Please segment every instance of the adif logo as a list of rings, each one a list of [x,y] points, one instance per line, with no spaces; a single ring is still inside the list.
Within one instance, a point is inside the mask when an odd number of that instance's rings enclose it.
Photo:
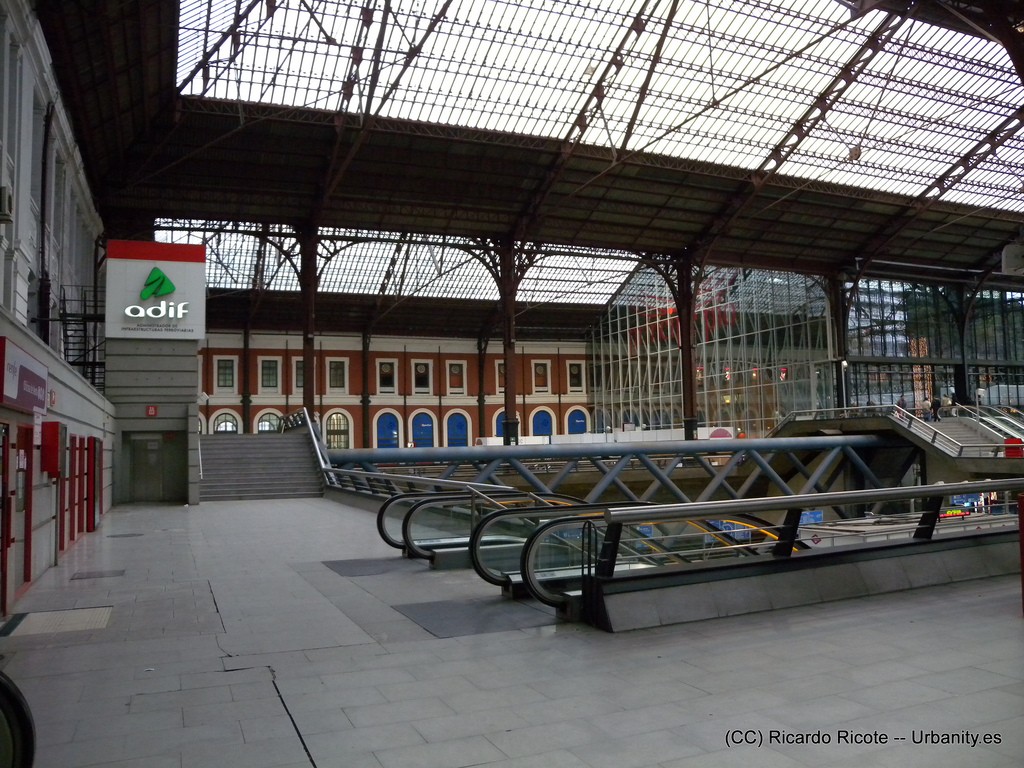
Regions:
[[[145,317],[155,319],[169,318],[174,319],[183,319],[188,312],[188,302],[177,303],[165,300],[156,305],[145,307],[138,305],[128,306],[125,310],[125,315],[135,319]],[[154,297],[160,297],[172,294],[176,289],[174,283],[158,268],[154,267],[149,274],[140,293],[140,300],[145,301]]]
[[[143,289],[140,294],[140,300],[144,301],[156,296],[163,296],[168,295],[174,292],[176,288],[172,281],[158,268],[154,267],[151,271],[145,282]]]

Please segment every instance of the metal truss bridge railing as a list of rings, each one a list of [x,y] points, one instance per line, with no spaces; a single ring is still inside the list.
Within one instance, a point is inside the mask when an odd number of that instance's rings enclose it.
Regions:
[[[646,503],[686,502],[823,492],[843,488],[881,488],[891,485],[872,464],[872,458],[880,449],[901,447],[897,438],[871,435],[838,435],[828,436],[698,440],[693,441],[492,446],[453,448],[388,448],[329,451],[328,486],[378,496],[432,487],[442,488],[447,480],[507,486],[544,493],[567,493],[588,502],[624,500]],[[906,457],[897,472],[909,470],[912,460]]]

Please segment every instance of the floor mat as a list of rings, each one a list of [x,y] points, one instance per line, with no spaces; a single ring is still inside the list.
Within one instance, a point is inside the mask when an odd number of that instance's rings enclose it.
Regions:
[[[401,557],[396,555],[395,557],[335,561],[323,561],[323,564],[339,575],[345,577],[380,575],[386,573],[425,569],[426,561],[416,561]]]
[[[553,609],[539,604],[534,605],[502,598],[486,598],[471,600],[457,600],[397,605],[395,609],[435,636],[441,638],[465,636],[552,625],[558,622]]]

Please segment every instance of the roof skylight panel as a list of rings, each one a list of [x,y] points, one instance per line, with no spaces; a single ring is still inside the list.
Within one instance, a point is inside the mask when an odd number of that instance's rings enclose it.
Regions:
[[[517,296],[521,302],[545,302],[598,304],[606,302],[627,276],[626,272],[598,274],[585,276],[574,270],[543,267],[529,271],[521,284]]]
[[[1018,169],[1019,165],[1015,167],[1001,162],[991,160],[970,171],[959,184],[942,197],[944,201],[955,202],[974,200],[968,204],[979,205],[981,199],[993,201],[986,204],[996,208],[1020,210],[1024,207],[1024,179]]]
[[[393,247],[380,243],[355,245],[341,250],[326,263],[320,278],[320,288],[321,292],[344,293],[377,294],[381,287],[389,264]]]
[[[982,187],[975,187],[969,184],[959,184],[942,197],[944,202],[969,206],[973,208],[996,208],[1009,211],[1024,212],[1024,197],[1019,189],[1001,189]]]
[[[685,137],[685,144],[689,146],[691,150],[686,155],[696,160],[712,164],[744,168],[756,167],[763,155],[763,148],[734,141],[728,141],[714,134],[691,132]]]

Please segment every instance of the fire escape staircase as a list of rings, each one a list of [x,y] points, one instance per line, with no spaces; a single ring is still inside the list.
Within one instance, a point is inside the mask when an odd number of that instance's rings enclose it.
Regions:
[[[77,290],[73,297],[66,289],[62,289],[60,300],[60,317],[64,358],[71,365],[98,391],[103,392],[105,381],[104,337],[101,326],[104,321],[104,297],[100,289],[84,287]]]

